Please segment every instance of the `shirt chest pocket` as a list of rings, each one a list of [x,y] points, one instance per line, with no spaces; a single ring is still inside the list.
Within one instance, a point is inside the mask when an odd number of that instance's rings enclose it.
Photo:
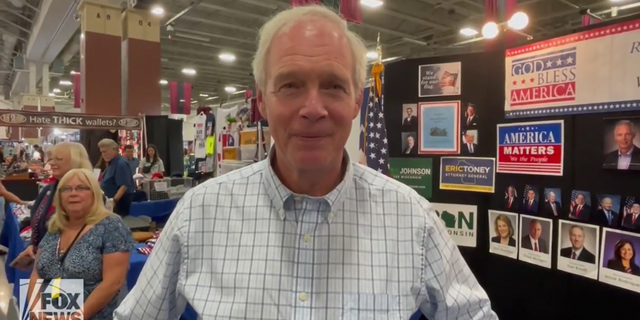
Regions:
[[[391,295],[387,294],[345,293],[343,296],[343,314],[341,319],[346,320],[404,320],[409,319],[416,309],[413,297],[409,296]]]

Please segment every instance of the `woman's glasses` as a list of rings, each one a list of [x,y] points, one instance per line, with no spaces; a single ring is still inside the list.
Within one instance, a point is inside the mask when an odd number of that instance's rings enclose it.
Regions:
[[[92,189],[90,187],[81,185],[79,185],[74,187],[70,186],[62,186],[57,189],[62,193],[70,193],[70,192],[75,190],[78,193],[83,193],[92,191]]]

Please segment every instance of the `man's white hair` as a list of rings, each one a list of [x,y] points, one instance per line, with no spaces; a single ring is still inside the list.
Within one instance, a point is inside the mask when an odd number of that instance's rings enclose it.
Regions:
[[[277,14],[262,26],[258,36],[258,47],[252,64],[253,72],[257,86],[262,90],[266,90],[266,68],[265,64],[266,58],[274,38],[284,29],[291,26],[297,22],[311,18],[316,18],[324,20],[338,27],[344,31],[349,43],[354,62],[354,67],[353,74],[355,90],[357,92],[361,91],[364,87],[366,81],[367,69],[367,49],[362,40],[358,35],[348,29],[348,24],[338,14],[323,6],[317,5],[310,5],[290,8]]]

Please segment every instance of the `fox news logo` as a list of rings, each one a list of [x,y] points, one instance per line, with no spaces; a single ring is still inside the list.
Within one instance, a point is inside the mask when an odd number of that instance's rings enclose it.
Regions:
[[[29,279],[20,279],[20,294],[19,298],[20,316],[20,320],[32,320],[32,315],[39,320],[84,320],[82,313],[84,302],[84,281],[81,279],[62,279],[46,280],[38,279],[33,287],[32,294],[29,296],[28,292],[29,288]]]
[[[526,106],[544,103],[553,103],[575,101],[576,91],[576,82],[577,74],[576,72],[577,54],[575,47],[545,53],[513,60],[511,63],[510,80],[510,106]]]

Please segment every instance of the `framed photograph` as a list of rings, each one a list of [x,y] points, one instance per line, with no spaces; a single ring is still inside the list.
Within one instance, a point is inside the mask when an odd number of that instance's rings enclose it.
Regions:
[[[640,197],[628,196],[630,197],[626,197],[623,209],[623,214],[621,224],[623,229],[627,229],[632,231],[636,231],[640,230]]]
[[[478,109],[475,103],[467,102],[462,104],[464,105],[463,117],[461,122],[463,130],[468,130],[477,128],[480,120],[480,116],[478,114]]]
[[[597,280],[598,272],[597,258],[599,255],[599,227],[572,221],[560,220],[558,228],[558,248],[557,252],[558,258],[558,263],[557,268],[562,271]]]
[[[606,194],[597,194],[597,209],[592,215],[592,222],[601,226],[612,228],[616,228],[620,226],[620,219],[621,197],[620,195]]]
[[[404,156],[413,155],[417,155],[418,153],[417,138],[417,132],[403,132],[401,133],[402,139],[402,143],[401,141],[402,149],[402,155]]]
[[[463,155],[473,155],[477,154],[478,150],[478,130],[467,130],[461,134],[461,144],[462,142],[461,153]]]
[[[561,189],[557,188],[544,188],[544,201],[542,207],[540,211],[544,217],[557,217],[561,216],[563,212],[562,209],[562,198]]]
[[[423,65],[419,66],[419,84],[418,97],[424,97],[453,96],[461,94],[461,84],[462,80],[461,67],[461,62],[450,62],[448,63],[444,63]]]
[[[459,154],[460,141],[459,137],[460,129],[460,101],[446,101],[444,102],[423,102],[419,104],[419,124],[418,128],[419,144],[418,154]]]
[[[539,206],[539,198],[538,188],[533,185],[525,185],[523,192],[523,198],[521,206],[521,211],[523,214],[536,215],[538,214]]]
[[[412,103],[408,104],[402,104],[402,131],[405,132],[410,131],[414,132],[418,130],[418,118],[417,116],[418,112],[417,107],[417,103]]]
[[[629,118],[604,118],[603,142],[603,169],[628,170],[640,170],[640,137],[636,133],[636,128],[640,128],[640,117],[633,117]]]
[[[489,210],[488,213],[489,221],[488,225],[489,229],[490,252],[495,254],[500,255],[514,259],[517,259],[518,251],[518,241],[519,237],[518,220],[518,215],[514,213],[502,211]]]
[[[504,191],[504,197],[502,209],[511,212],[519,213],[520,204],[522,201],[518,194],[517,188],[514,184],[510,184]]]
[[[640,293],[640,259],[637,251],[640,247],[640,235],[624,231],[607,228],[604,227],[602,245],[601,243],[600,275],[599,280],[604,283]]]
[[[573,190],[571,194],[571,201],[569,207],[569,218],[576,220],[588,222],[591,218],[591,212],[592,208],[591,205],[591,193],[587,191],[577,190]]]
[[[529,215],[520,214],[520,229],[519,234],[522,235],[519,244],[519,260],[525,262],[547,268],[551,268],[551,259],[550,250],[553,240],[553,223],[551,219],[541,218]]]

